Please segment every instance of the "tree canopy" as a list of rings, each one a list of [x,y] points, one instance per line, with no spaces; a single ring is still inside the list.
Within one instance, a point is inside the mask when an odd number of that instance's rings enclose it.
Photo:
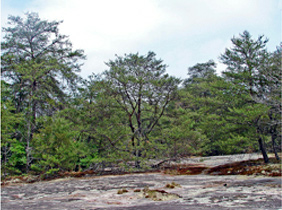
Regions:
[[[266,163],[269,159],[268,152],[274,152],[277,160],[281,151],[281,144],[278,140],[281,136],[281,43],[273,53],[267,50],[268,39],[263,36],[254,39],[248,31],[231,38],[232,46],[220,55],[219,61],[227,66],[220,76],[216,72],[216,61],[210,60],[204,63],[198,63],[188,68],[187,77],[182,80],[166,73],[167,65],[151,51],[144,55],[137,53],[124,54],[106,62],[108,69],[100,74],[92,74],[86,79],[82,79],[79,74],[85,56],[83,50],[74,50],[68,37],[59,33],[59,27],[62,21],[54,21],[40,20],[38,13],[26,13],[24,17],[10,16],[8,26],[3,29],[1,80],[1,152],[2,176],[6,176],[27,173],[42,174],[46,177],[65,171],[79,171],[110,166],[117,166],[129,171],[147,167],[148,160],[162,158],[171,158],[195,155],[203,156],[242,153],[261,152]]]

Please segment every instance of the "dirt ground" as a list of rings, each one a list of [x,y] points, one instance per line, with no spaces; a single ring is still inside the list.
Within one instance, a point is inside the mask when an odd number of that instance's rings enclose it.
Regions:
[[[187,209],[191,210],[212,209],[220,210],[223,209],[232,209],[236,210],[245,209],[264,210],[271,209],[275,210],[282,209],[281,180],[281,176],[274,177],[258,175],[208,175],[203,173],[196,175],[177,175],[165,173],[144,173],[142,174],[110,175],[104,176],[92,176],[81,178],[67,178],[38,182],[30,184],[20,183],[12,183],[1,187],[1,209],[6,210],[16,210],[29,209],[39,210],[43,209],[54,210],[70,210],[77,209],[82,210],[107,209],[116,210],[120,209],[149,210],[181,210]],[[199,159],[198,161],[201,166],[217,166],[222,164],[226,164],[227,156],[224,158],[213,158]],[[229,158],[228,162],[232,162],[236,158]],[[217,159],[212,165],[212,159]]]

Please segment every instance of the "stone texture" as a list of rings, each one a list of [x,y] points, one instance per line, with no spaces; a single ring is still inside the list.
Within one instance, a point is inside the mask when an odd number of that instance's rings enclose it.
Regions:
[[[207,209],[224,210],[228,209],[233,210],[275,210],[282,209],[281,176],[269,177],[270,176],[240,175],[206,175],[206,169],[197,175],[180,175],[165,173],[150,173],[100,176],[92,176],[81,178],[66,178],[37,182],[28,184],[20,183],[19,179],[10,180],[7,185],[3,185],[1,189],[1,204],[3,210],[22,210],[26,209],[33,210],[92,210],[96,209],[121,210],[187,210],[198,210]],[[183,159],[181,162],[165,162],[163,168],[167,164],[172,167],[180,164],[187,166],[199,167],[208,168],[236,162],[261,158],[261,156],[256,154],[249,154],[245,155],[222,156],[212,157],[199,157]],[[266,174],[270,164],[263,167],[263,169]],[[150,194],[155,199],[150,199],[148,192],[156,192]],[[277,169],[277,174],[281,174],[281,168]]]
[[[135,174],[112,176],[106,176],[87,178],[70,178],[30,184],[13,184],[2,187],[2,209],[8,210],[23,209],[32,209],[36,210],[45,209],[51,210],[78,209],[82,210],[99,209],[157,209],[162,210],[167,209],[171,210],[176,209],[235,209],[259,209],[263,210],[268,209],[277,209],[281,208],[281,177],[241,176],[236,175],[230,176],[186,175],[179,176],[173,175],[166,175],[159,173],[152,174]],[[174,195],[180,195],[163,201],[156,201],[145,198],[144,189],[164,191]],[[168,184],[174,182],[182,186],[172,189],[164,187]],[[128,192],[121,194],[116,193],[121,189],[126,189]]]

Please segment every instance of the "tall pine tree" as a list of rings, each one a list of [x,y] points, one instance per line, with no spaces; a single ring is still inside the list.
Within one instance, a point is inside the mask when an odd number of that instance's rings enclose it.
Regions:
[[[250,126],[254,128],[255,135],[258,141],[260,150],[261,150],[264,160],[267,164],[269,160],[263,137],[264,129],[264,123],[268,108],[266,106],[258,104],[255,99],[260,97],[261,92],[266,86],[265,79],[261,76],[263,71],[265,71],[266,64],[268,61],[268,53],[266,49],[266,45],[269,40],[263,36],[259,36],[256,40],[253,39],[248,31],[244,31],[239,37],[233,37],[231,40],[233,45],[230,49],[226,49],[225,53],[221,55],[220,59],[227,66],[227,70],[223,73],[225,78],[237,86],[237,94],[241,95],[241,98],[245,98],[240,107],[234,107],[233,114],[238,117],[242,116],[242,121],[237,123],[245,123],[246,126]]]
[[[83,50],[72,50],[72,45],[66,36],[59,33],[58,27],[61,22],[54,21],[50,22],[46,20],[41,20],[37,13],[26,13],[25,18],[10,16],[8,23],[9,27],[3,28],[4,35],[4,40],[1,44],[2,50],[2,61],[1,72],[2,76],[11,86],[15,101],[16,111],[25,113],[26,127],[26,135],[25,133],[27,160],[26,169],[28,172],[31,161],[30,152],[30,142],[37,128],[36,123],[36,117],[44,115],[50,115],[56,110],[62,108],[68,92],[74,89],[80,77],[76,73],[80,71],[81,64],[77,61],[84,58]]]

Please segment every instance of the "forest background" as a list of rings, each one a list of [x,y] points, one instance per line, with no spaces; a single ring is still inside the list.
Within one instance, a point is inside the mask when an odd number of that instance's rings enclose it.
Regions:
[[[83,50],[74,50],[68,37],[59,33],[58,27],[63,22],[42,20],[37,13],[26,13],[25,17],[9,16],[9,27],[3,28],[4,38],[1,46],[1,176],[6,176],[30,173],[37,174],[54,174],[64,171],[84,171],[98,164],[107,165],[115,164],[130,170],[147,167],[146,162],[150,159],[179,157],[195,155],[201,156],[261,152],[265,162],[269,161],[268,152],[274,152],[278,160],[281,146],[281,42],[273,53],[267,50],[268,39],[264,36],[253,38],[249,32],[245,31],[231,39],[233,45],[220,55],[220,61],[227,66],[220,77],[216,73],[216,63],[212,60],[188,68],[186,79],[182,80],[166,73],[167,65],[150,50],[146,55],[132,54],[117,55],[115,59],[107,61],[108,70],[100,74],[93,74],[84,80],[79,74],[85,56]],[[134,166],[128,165],[133,160]]]

